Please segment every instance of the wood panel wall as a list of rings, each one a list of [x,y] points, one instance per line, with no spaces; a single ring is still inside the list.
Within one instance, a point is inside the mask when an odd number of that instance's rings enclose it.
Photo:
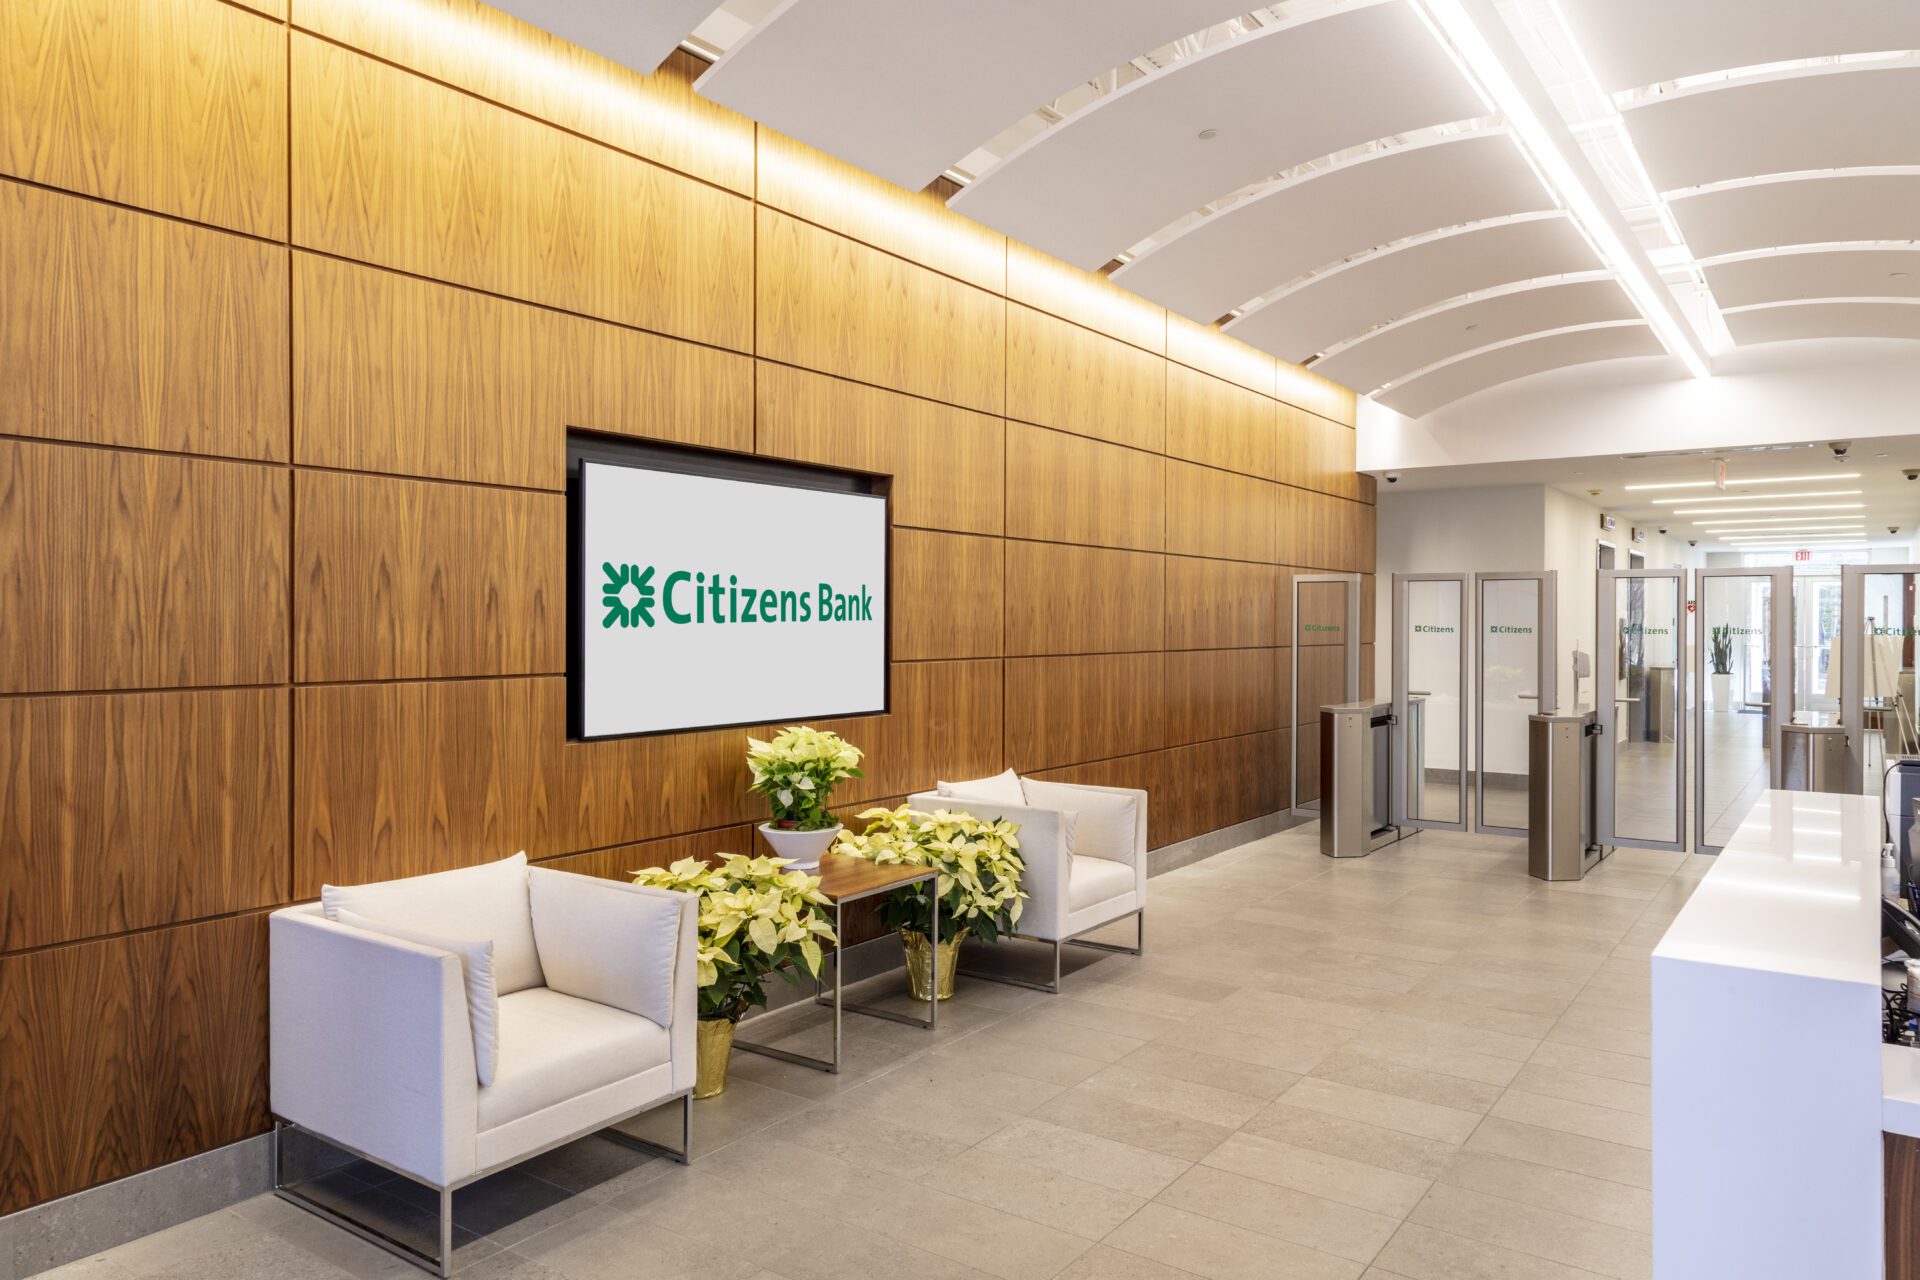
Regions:
[[[698,99],[682,64],[637,77],[468,0],[10,0],[0,8],[0,1090],[0,1214],[263,1131],[267,1124],[265,913],[321,886],[452,868],[524,849],[549,864],[600,875],[751,840],[740,730],[581,745],[564,739],[564,433],[570,427],[890,473],[896,519],[894,712],[835,724],[870,754],[846,808],[1001,768],[1150,789],[1155,846],[1275,811],[1285,804],[1294,572],[1374,569],[1372,484],[1353,473],[1353,396]]]

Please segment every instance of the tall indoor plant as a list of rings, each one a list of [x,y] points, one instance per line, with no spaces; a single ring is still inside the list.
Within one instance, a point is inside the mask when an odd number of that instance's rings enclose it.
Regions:
[[[708,1098],[725,1090],[728,1060],[738,1022],[750,1006],[766,1006],[765,980],[774,972],[801,986],[800,969],[817,978],[822,965],[822,943],[837,945],[837,937],[823,908],[831,905],[819,891],[820,878],[788,867],[783,859],[729,854],[716,866],[689,857],[666,867],[634,871],[634,883],[698,894],[697,981],[699,985],[697,1056],[695,1098]]]
[[[936,972],[940,999],[951,998],[959,947],[968,936],[991,942],[1015,930],[1026,895],[1019,887],[1025,864],[1019,855],[1018,823],[982,820],[964,812],[920,811],[904,805],[896,809],[873,808],[858,815],[866,825],[863,834],[842,833],[835,850],[880,864],[936,867],[940,873],[935,883],[923,882],[899,889],[881,901],[884,924],[899,931],[906,947],[910,985],[915,999],[926,1000]],[[938,910],[938,956],[934,956],[928,935]]]
[[[1721,711],[1733,710],[1730,690],[1731,676],[1732,640],[1730,624],[1711,627],[1710,655],[1711,665],[1712,696],[1715,708]]]
[[[753,778],[749,789],[767,798],[772,818],[758,828],[776,853],[800,868],[814,868],[841,829],[827,810],[831,790],[841,781],[862,776],[859,766],[863,753],[833,732],[802,726],[788,728],[768,742],[748,737],[747,763]]]

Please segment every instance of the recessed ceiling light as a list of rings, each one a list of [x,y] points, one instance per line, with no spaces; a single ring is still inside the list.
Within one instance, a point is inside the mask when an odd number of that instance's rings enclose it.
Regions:
[[[1211,141],[1217,137],[1219,132],[1215,127],[1201,130],[1197,136],[1200,141]]]

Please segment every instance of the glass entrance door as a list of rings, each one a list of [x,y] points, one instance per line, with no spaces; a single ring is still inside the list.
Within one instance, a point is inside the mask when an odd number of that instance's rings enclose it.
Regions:
[[[1685,692],[1682,570],[1605,570],[1598,574],[1597,698],[1603,736],[1599,745],[1597,817],[1600,844],[1676,850],[1684,849],[1683,778],[1687,721],[1681,710]]]
[[[1920,564],[1845,566],[1842,579],[1840,638],[1840,702],[1851,768],[1861,794],[1880,794],[1884,771],[1899,757],[1920,754],[1915,727],[1915,641],[1920,629],[1915,587],[1920,586]]]
[[[1537,712],[1557,710],[1555,668],[1556,574],[1552,571],[1520,573],[1480,573],[1474,579],[1478,689],[1474,761],[1477,827],[1485,832],[1526,835],[1529,818],[1529,767],[1528,718]]]
[[[1358,700],[1361,578],[1357,573],[1340,574],[1303,574],[1293,577],[1291,598],[1293,625],[1290,641],[1292,654],[1290,784],[1291,810],[1297,816],[1312,816],[1320,813],[1321,781],[1321,707]]]
[[[1695,570],[1694,591],[1697,613],[1694,680],[1696,741],[1695,772],[1697,848],[1717,852],[1764,789],[1781,785],[1782,727],[1792,700],[1793,663],[1775,658],[1792,652],[1792,570],[1784,567],[1769,570],[1717,569]]]
[[[1394,575],[1393,692],[1395,719],[1393,802],[1395,825],[1464,830],[1467,822],[1466,617],[1469,597],[1467,577],[1462,574]]]

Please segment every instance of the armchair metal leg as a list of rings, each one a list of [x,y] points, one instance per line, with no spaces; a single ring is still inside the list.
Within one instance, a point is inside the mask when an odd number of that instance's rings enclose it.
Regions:
[[[285,1181],[284,1135],[298,1126],[276,1121],[273,1133],[273,1190],[278,1197],[315,1216],[355,1235],[407,1262],[443,1279],[451,1275],[453,1224],[452,1203],[453,1187],[438,1188],[436,1233],[438,1242],[438,1256],[430,1255],[373,1227],[349,1217],[330,1206],[310,1197]]]
[[[1067,939],[1072,945],[1115,954],[1143,955],[1145,942],[1144,908],[1134,913],[1137,922],[1138,939],[1135,946],[1128,947],[1077,938]]]
[[[1048,994],[1059,994],[1061,989],[1061,963],[1062,943],[1056,939],[1051,942],[1052,954],[1052,983],[1043,983],[1004,974],[963,968],[958,970],[960,975],[1010,986],[1039,991]]]
[[[631,1148],[670,1159],[684,1165],[690,1163],[690,1152],[692,1101],[692,1095],[689,1091],[680,1095],[682,1117],[682,1133],[680,1147],[677,1151],[610,1127],[600,1131],[601,1136]]]

